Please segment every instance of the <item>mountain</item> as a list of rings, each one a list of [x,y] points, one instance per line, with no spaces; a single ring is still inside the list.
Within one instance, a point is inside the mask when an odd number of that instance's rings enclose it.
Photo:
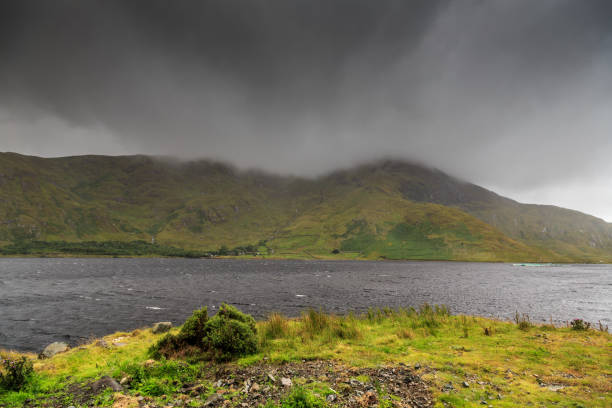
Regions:
[[[222,163],[203,160],[190,162],[143,156],[82,156],[59,158],[43,158],[0,152],[0,245],[26,241],[128,241],[141,240],[188,249],[215,250],[220,247],[255,246],[260,252],[289,257],[330,257],[332,252],[340,252],[334,257],[499,261],[612,262],[612,224],[579,212],[552,206],[522,204],[428,167],[396,160],[385,160],[331,173],[315,179],[276,176],[256,171],[243,171]]]

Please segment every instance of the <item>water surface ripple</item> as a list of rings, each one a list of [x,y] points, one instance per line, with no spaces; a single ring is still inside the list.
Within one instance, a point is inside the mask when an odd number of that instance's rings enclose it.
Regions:
[[[0,258],[0,347],[34,352],[54,341],[67,341],[72,344],[119,330],[129,330],[167,320],[180,323],[196,308],[207,305],[212,311],[224,301],[260,318],[275,310],[294,317],[307,307],[322,308],[329,312],[363,311],[370,307],[417,306],[425,302],[449,305],[452,312],[510,319],[516,311],[527,314],[535,321],[552,321],[560,323],[576,317],[612,325],[612,265],[570,265],[543,267],[519,267],[507,264],[440,262],[297,261],[281,260],[122,259],[26,259]]]

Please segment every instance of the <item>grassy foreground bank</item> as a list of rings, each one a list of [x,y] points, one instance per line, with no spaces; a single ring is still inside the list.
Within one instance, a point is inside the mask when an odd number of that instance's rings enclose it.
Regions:
[[[164,335],[155,335],[149,328],[113,334],[45,360],[35,360],[35,375],[21,391],[0,390],[0,406],[108,406],[123,407],[150,406],[256,406],[249,397],[238,370],[254,373],[261,369],[259,386],[272,390],[269,395],[281,395],[266,406],[301,407],[334,406],[404,406],[397,389],[383,380],[390,375],[373,369],[384,367],[394,373],[394,367],[407,369],[426,384],[431,396],[421,406],[452,407],[492,406],[497,407],[533,406],[612,407],[612,335],[598,330],[576,330],[543,325],[534,326],[525,321],[519,324],[469,316],[450,316],[446,309],[425,306],[418,310],[373,310],[363,315],[334,316],[314,311],[305,312],[301,318],[291,319],[275,314],[257,324],[258,352],[224,364],[204,361],[164,360],[152,361],[148,349]],[[106,375],[116,379],[129,378],[131,385],[119,393],[107,388],[83,397],[83,386]],[[343,398],[360,384],[371,388],[372,400]],[[291,380],[291,386],[266,377],[269,371],[292,367],[281,372]],[[298,368],[324,360],[325,376],[320,371],[304,372]],[[3,359],[16,354],[2,351]]]

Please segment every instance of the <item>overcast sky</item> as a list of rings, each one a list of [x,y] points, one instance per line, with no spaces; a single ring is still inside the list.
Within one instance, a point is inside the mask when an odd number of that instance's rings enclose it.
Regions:
[[[17,0],[0,2],[0,150],[45,156],[85,154],[155,154],[222,159],[243,167],[255,167],[277,172],[310,175],[389,155],[426,163],[520,201],[553,204],[580,210],[612,221],[612,2],[606,0],[400,1],[321,0],[115,1],[111,0],[31,1]]]

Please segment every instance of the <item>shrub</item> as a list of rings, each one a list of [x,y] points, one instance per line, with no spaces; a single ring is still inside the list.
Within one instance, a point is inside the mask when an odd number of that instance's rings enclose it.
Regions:
[[[208,320],[207,308],[205,307],[195,311],[184,323],[177,337],[182,341],[190,345],[197,346],[201,346],[203,338],[205,334],[204,328]]]
[[[582,319],[578,318],[574,319],[570,322],[572,331],[573,330],[582,331],[588,330],[590,327],[590,323],[585,321]]]
[[[202,354],[203,346],[202,340],[205,335],[204,328],[208,320],[207,308],[205,307],[194,311],[192,315],[185,322],[177,335],[167,334],[151,347],[149,351],[152,357],[158,359],[162,357],[168,358],[175,357],[194,357]]]
[[[9,390],[13,390],[17,391],[22,389],[26,385],[33,375],[33,365],[31,361],[25,357],[21,357],[20,359],[16,359],[8,358],[0,360],[2,371],[0,371],[0,387]]]
[[[209,352],[211,358],[220,361],[226,361],[236,357],[255,353],[257,350],[257,342],[254,329],[249,324],[239,320],[216,316],[207,323],[207,334],[204,338],[204,346]]]
[[[224,303],[221,306],[217,314],[211,320],[219,318],[227,319],[232,320],[236,320],[244,323],[248,325],[256,333],[256,323],[253,317],[247,314],[243,313],[236,308],[232,306],[228,305]]]
[[[255,320],[250,316],[227,304],[223,304],[216,315],[209,319],[206,308],[196,310],[190,318],[186,321],[177,335],[167,334],[148,350],[154,358],[189,357],[195,357],[207,359],[228,360],[235,357],[255,353],[257,348]]]

